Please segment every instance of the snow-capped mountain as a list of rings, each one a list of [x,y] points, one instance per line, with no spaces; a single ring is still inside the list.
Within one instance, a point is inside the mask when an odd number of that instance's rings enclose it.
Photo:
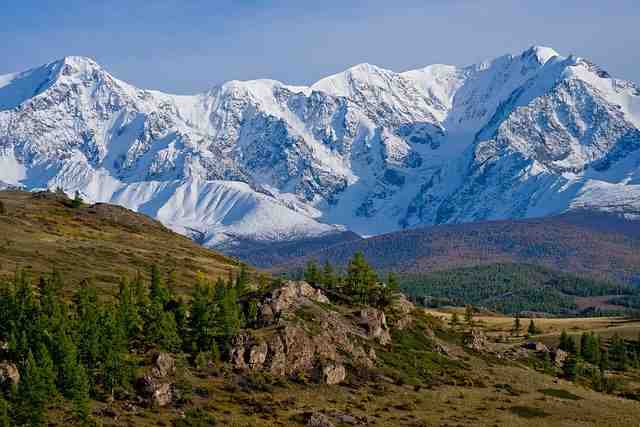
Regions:
[[[576,207],[615,210],[632,215],[640,214],[640,90],[634,84],[615,79],[584,58],[561,56],[550,48],[534,47],[518,55],[507,55],[484,63],[462,68],[438,64],[400,74],[364,63],[305,87],[289,86],[273,80],[231,81],[199,95],[179,96],[139,89],[113,77],[89,58],[69,57],[25,72],[0,76],[0,185],[21,185],[29,189],[61,187],[70,194],[78,190],[88,199],[116,203],[155,217],[174,229],[211,246],[226,246],[236,239],[283,240],[322,235],[348,229],[367,236],[414,226],[485,219],[520,218],[558,213]]]

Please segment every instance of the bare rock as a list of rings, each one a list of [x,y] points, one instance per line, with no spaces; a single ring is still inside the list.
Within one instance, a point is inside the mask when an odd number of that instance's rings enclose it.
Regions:
[[[551,355],[552,360],[554,364],[558,367],[562,367],[564,364],[569,355],[567,352],[561,349],[556,349]]]
[[[366,308],[360,311],[359,324],[364,327],[369,337],[376,339],[380,344],[385,345],[389,344],[391,341],[391,337],[388,328],[385,315],[383,311],[373,308]]]
[[[306,424],[307,427],[334,427],[334,424],[324,415],[320,413],[314,413],[310,415]]]
[[[138,380],[137,387],[139,394],[144,398],[148,399],[154,406],[158,406],[160,407],[169,405],[172,402],[173,398],[172,384],[168,382],[164,382],[150,375],[146,375]]]
[[[487,350],[488,341],[486,336],[483,331],[475,328],[471,330],[471,331],[466,338],[465,342],[465,346],[471,350],[479,352]]]
[[[259,316],[263,324],[270,324],[274,322],[284,313],[306,302],[312,301],[322,303],[329,303],[328,299],[324,293],[303,281],[288,281],[282,286],[273,291],[270,297],[268,297],[259,309]]]
[[[18,369],[16,365],[12,363],[4,362],[0,362],[0,386],[6,387],[17,386],[20,381],[20,374]]]
[[[536,341],[529,341],[524,344],[525,349],[533,350],[537,352],[543,352],[547,353],[550,352],[549,348],[544,344],[540,342]]]
[[[157,378],[164,378],[175,373],[176,366],[174,357],[167,353],[162,352],[155,355],[154,360],[154,367],[152,370],[152,375]]]
[[[346,372],[345,367],[341,364],[336,364],[332,363],[327,365],[323,367],[322,372],[322,382],[331,385],[338,384],[344,381],[346,377]]]

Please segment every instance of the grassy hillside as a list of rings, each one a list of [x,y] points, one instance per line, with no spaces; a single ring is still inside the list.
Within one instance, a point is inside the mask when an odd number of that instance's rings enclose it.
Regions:
[[[69,283],[76,284],[85,278],[93,278],[99,288],[112,288],[119,282],[121,275],[134,276],[138,272],[147,273],[152,264],[156,264],[165,272],[174,271],[178,283],[185,287],[194,282],[198,271],[202,271],[207,277],[227,277],[230,271],[237,267],[236,261],[200,246],[187,238],[172,232],[153,219],[118,206],[105,204],[83,205],[74,209],[71,201],[64,196],[50,193],[33,193],[17,191],[0,191],[0,252],[0,275],[12,275],[17,268],[29,268],[35,273],[50,272],[54,269],[58,270]]]
[[[458,306],[468,304],[510,314],[529,311],[568,315],[580,313],[577,297],[596,297],[607,296],[606,301],[619,299],[623,301],[640,292],[635,286],[585,278],[572,274],[564,273],[538,266],[523,264],[495,264],[493,265],[460,268],[423,274],[414,274],[402,276],[400,281],[403,289],[407,294],[429,306],[435,307],[447,305]],[[590,312],[594,307],[584,307]]]
[[[626,220],[614,215],[586,212],[574,212],[554,217],[513,221],[498,221],[438,226],[403,231],[335,245],[298,259],[289,260],[273,269],[281,271],[291,270],[303,266],[310,258],[322,263],[326,260],[341,266],[357,251],[363,252],[367,260],[380,270],[390,270],[402,273],[420,273],[464,267],[502,263],[529,263],[596,278],[626,282],[640,282],[640,222]]]

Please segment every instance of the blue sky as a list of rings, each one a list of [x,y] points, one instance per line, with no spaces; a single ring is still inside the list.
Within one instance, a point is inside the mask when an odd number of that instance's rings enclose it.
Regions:
[[[361,62],[367,62],[398,71],[420,67],[433,63],[465,65],[507,53],[518,52],[534,44],[551,46],[564,55],[572,53],[589,58],[616,76],[640,83],[640,62],[638,58],[640,10],[637,0],[600,1],[548,0],[529,1],[507,0],[374,0],[272,1],[250,0],[161,0],[93,1],[3,0],[0,10],[0,74],[22,70],[68,55],[82,55],[94,58],[117,77],[141,87],[177,93],[195,93],[231,79],[273,78],[293,84],[307,84]]]

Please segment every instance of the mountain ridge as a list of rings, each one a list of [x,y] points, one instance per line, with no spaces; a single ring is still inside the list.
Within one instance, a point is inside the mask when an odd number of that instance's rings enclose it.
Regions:
[[[398,73],[363,63],[307,86],[290,86],[273,80],[229,81],[196,95],[174,95],[139,89],[113,77],[90,58],[69,57],[24,72],[0,76],[0,182],[30,189],[63,187],[69,194],[79,191],[89,200],[116,203],[152,216],[180,233],[195,236],[206,246],[227,247],[239,241],[280,242],[335,234],[349,230],[365,236],[425,225],[493,219],[538,217],[578,208],[612,210],[636,217],[640,212],[640,130],[640,90],[630,82],[614,79],[589,61],[573,56],[563,57],[550,48],[533,47],[517,55],[507,55],[469,67],[438,65]]]

